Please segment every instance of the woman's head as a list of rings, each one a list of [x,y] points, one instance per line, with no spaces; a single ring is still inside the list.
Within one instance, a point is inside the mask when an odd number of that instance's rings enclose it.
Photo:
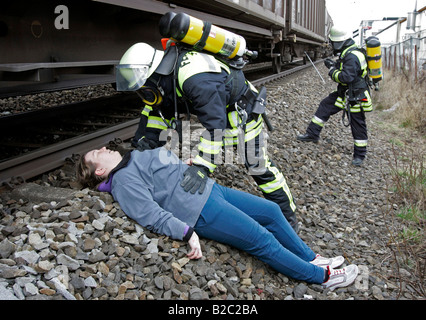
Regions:
[[[111,171],[113,169],[119,164],[122,159],[121,154],[117,151],[112,151],[104,147],[96,150],[91,150],[84,155],[80,157],[79,161],[76,168],[76,173],[77,179],[80,184],[85,187],[94,188],[100,183],[106,179]]]

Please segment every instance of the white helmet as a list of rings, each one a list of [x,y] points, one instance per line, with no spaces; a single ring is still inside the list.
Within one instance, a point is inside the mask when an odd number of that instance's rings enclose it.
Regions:
[[[116,68],[117,68],[116,77],[116,86],[118,91],[133,91],[137,90],[143,86],[148,78],[149,78],[159,65],[164,55],[163,51],[154,49],[153,47],[145,43],[136,43],[125,52]]]
[[[338,28],[333,26],[330,30],[329,37],[330,40],[334,50],[339,52],[343,48],[353,44],[354,42],[350,31]]]

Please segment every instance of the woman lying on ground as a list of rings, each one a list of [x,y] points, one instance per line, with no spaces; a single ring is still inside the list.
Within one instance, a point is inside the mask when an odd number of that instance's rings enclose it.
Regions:
[[[210,178],[206,180],[205,190],[202,194],[198,193],[185,192],[181,185],[188,165],[179,160],[174,153],[164,148],[142,151],[135,150],[123,156],[118,152],[104,148],[93,150],[81,157],[77,170],[77,177],[82,185],[110,192],[126,214],[142,226],[156,233],[165,235],[176,240],[188,241],[191,250],[187,256],[191,259],[198,259],[202,257],[199,236],[236,247],[256,257],[284,275],[311,283],[321,284],[325,288],[333,289],[350,285],[355,279],[358,273],[357,265],[350,265],[340,269],[333,269],[344,263],[344,258],[340,256],[328,259],[314,253],[298,236],[283,215],[278,205],[272,202],[254,195],[222,186],[216,183]]]

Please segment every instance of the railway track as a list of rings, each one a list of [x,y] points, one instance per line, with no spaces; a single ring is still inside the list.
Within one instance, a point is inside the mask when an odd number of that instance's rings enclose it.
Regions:
[[[49,108],[45,110],[24,113],[0,118],[1,137],[0,144],[0,185],[6,185],[13,181],[23,182],[61,166],[67,158],[71,158],[76,154],[80,154],[92,149],[99,148],[109,143],[112,144],[127,140],[133,136],[139,122],[141,103],[137,95],[127,94],[118,94],[111,97],[101,98],[83,102]],[[279,73],[250,80],[257,88],[312,66],[310,64],[296,66]]]

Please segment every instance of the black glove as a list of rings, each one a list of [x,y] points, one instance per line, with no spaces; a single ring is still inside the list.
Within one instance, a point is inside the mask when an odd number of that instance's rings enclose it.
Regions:
[[[197,190],[201,194],[203,193],[207,182],[209,171],[206,167],[198,165],[191,165],[184,173],[184,178],[181,185],[186,192],[190,191],[193,195]]]
[[[332,59],[328,58],[324,60],[324,63],[327,68],[330,69],[330,68],[335,66],[335,62]]]
[[[154,141],[143,136],[142,138],[138,140],[136,149],[140,151],[155,149],[159,146],[157,142]]]

